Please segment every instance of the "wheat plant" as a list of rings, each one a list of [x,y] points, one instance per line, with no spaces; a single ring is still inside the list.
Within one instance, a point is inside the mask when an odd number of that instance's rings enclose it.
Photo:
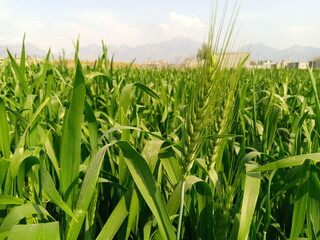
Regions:
[[[29,57],[25,51],[24,37],[19,61],[8,51],[8,57],[0,63],[0,239],[219,239],[320,239],[320,219],[319,144],[320,120],[319,86],[320,72],[316,69],[301,70],[285,69],[243,69],[246,59],[230,68],[227,63],[234,45],[233,35],[237,10],[237,5],[228,19],[227,6],[222,10],[224,22],[214,17],[207,43],[210,49],[203,63],[194,68],[182,67],[171,67],[156,69],[129,64],[119,67],[108,56],[108,48],[102,43],[103,54],[94,62],[89,64],[79,61],[77,52],[74,60],[58,59],[53,62],[50,49],[44,60],[36,60]],[[75,44],[76,52],[80,49],[78,40]]]

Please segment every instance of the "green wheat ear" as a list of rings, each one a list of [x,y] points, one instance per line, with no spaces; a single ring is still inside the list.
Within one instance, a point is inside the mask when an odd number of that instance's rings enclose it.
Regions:
[[[235,26],[238,9],[237,4],[233,10],[231,17],[225,28],[225,21],[227,10],[227,3],[225,3],[224,10],[217,29],[216,26],[217,6],[213,16],[207,44],[208,50],[204,55],[204,63],[200,64],[196,72],[190,99],[185,116],[185,120],[182,131],[182,149],[184,178],[181,188],[181,196],[178,227],[177,232],[177,239],[180,239],[184,201],[184,191],[185,183],[191,171],[193,165],[196,159],[204,147],[206,142],[209,138],[205,135],[221,135],[229,132],[233,118],[233,111],[235,103],[235,93],[239,78],[240,64],[235,63],[230,65],[230,53],[233,45],[232,34]],[[216,161],[221,156],[225,140],[211,140],[207,151],[206,163],[208,172],[213,168]]]
[[[204,63],[200,65],[195,76],[193,92],[185,116],[185,122],[183,126],[182,149],[184,160],[184,174],[187,176],[191,170],[193,164],[200,152],[206,141],[205,135],[223,135],[228,133],[232,124],[234,114],[235,98],[235,93],[239,78],[239,73],[241,69],[241,63],[230,63],[230,54],[233,44],[232,35],[235,24],[237,13],[237,4],[232,12],[231,17],[225,28],[226,6],[218,27],[216,27],[216,12],[212,20],[207,46],[209,50],[205,55]],[[214,163],[220,155],[224,140],[222,139],[210,140],[207,159],[207,165],[209,169],[212,168]],[[226,27],[225,36],[223,34]]]

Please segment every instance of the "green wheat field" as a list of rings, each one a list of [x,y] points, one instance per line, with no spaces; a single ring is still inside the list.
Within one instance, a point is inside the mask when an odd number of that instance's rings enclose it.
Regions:
[[[242,62],[231,68],[226,68],[227,56],[214,54],[219,46],[209,41],[210,51],[203,62],[194,68],[170,67],[158,69],[130,64],[120,68],[109,59],[106,46],[102,46],[104,54],[91,65],[82,64],[77,55],[79,45],[77,41],[74,67],[70,67],[64,58],[51,62],[49,50],[46,60],[37,60],[27,57],[23,40],[21,55],[18,59],[10,55],[0,63],[0,239],[97,239],[101,240],[110,239],[215,239],[219,240],[272,239],[320,239],[320,188],[319,175],[320,111],[319,88],[320,72],[312,69],[301,70],[287,69],[245,69]],[[230,36],[226,35],[224,46],[228,49]]]

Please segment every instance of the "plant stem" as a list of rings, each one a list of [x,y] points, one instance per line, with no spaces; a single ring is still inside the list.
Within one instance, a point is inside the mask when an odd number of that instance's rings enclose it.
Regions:
[[[180,238],[181,232],[182,219],[183,215],[184,201],[184,194],[186,178],[184,178],[183,182],[182,180],[181,192],[181,196],[180,194],[181,198],[179,214],[179,219],[177,233],[177,240],[181,239]]]

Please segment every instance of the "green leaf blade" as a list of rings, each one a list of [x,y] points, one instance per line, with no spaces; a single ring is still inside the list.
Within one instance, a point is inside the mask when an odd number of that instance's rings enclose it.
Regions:
[[[167,239],[175,239],[175,234],[172,226],[164,203],[159,191],[158,191],[153,177],[149,167],[143,157],[132,148],[128,142],[120,141],[116,143],[121,149],[124,155],[126,163],[131,174],[135,182],[137,187],[154,215],[157,221],[162,238]]]
[[[246,167],[247,175],[246,173],[245,179],[244,190],[244,194],[242,203],[240,220],[238,234],[238,240],[243,240],[248,239],[249,232],[255,209],[259,193],[260,188],[261,174],[259,173],[250,173],[251,170],[256,167],[255,165],[251,164],[247,164]]]
[[[83,74],[81,65],[79,59],[77,62],[76,73],[73,86],[72,94],[70,102],[70,106],[66,113],[66,116],[64,120],[63,127],[61,144],[60,161],[60,169],[61,187],[62,193],[64,200],[68,203],[69,207],[73,208],[75,203],[76,194],[78,185],[77,182],[79,171],[80,162],[81,154],[81,124],[83,115],[84,103],[86,93],[84,76]]]

